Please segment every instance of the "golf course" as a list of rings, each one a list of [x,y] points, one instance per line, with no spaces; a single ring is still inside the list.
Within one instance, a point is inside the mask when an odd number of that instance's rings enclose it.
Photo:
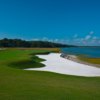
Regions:
[[[79,76],[67,75],[59,74],[51,72],[37,71],[24,70],[22,69],[29,68],[36,68],[45,67],[45,65],[40,62],[45,61],[45,60],[40,58],[35,55],[40,54],[47,54],[51,52],[59,52],[59,49],[57,48],[14,48],[7,48],[3,50],[0,50],[0,100],[100,100],[100,77],[83,77]]]

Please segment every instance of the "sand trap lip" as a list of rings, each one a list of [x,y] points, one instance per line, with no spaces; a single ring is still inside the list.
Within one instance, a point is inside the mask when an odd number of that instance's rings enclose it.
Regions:
[[[100,76],[100,68],[98,68],[91,66],[78,63],[61,57],[59,56],[62,54],[58,53],[51,53],[47,55],[37,55],[37,56],[46,60],[47,61],[41,62],[46,65],[44,66],[46,67],[38,68],[29,68],[24,70],[29,70],[44,71],[54,72],[56,73],[70,75],[80,76],[91,77],[95,77]]]

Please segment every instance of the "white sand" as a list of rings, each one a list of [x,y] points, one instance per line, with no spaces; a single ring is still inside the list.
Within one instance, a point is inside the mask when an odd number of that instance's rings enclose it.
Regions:
[[[45,61],[41,63],[45,64],[45,67],[39,68],[29,68],[24,70],[30,70],[45,71],[53,72],[57,73],[70,75],[81,76],[91,77],[100,76],[100,68],[98,68],[91,66],[78,63],[61,57],[59,56],[62,54],[58,53],[52,53],[48,55],[37,55],[37,56],[46,60],[47,61]]]

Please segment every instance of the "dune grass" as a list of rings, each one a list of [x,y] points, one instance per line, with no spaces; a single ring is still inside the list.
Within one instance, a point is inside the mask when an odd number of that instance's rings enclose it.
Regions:
[[[94,58],[84,57],[86,56],[82,57],[84,56],[79,56],[78,58],[83,61],[93,64],[97,64],[100,65],[100,58]]]
[[[100,100],[100,77],[89,78],[87,77],[78,77],[74,76],[64,75],[53,73],[48,72],[30,71],[23,70],[21,69],[31,66],[29,67],[37,67],[36,65],[34,66],[34,62],[40,65],[37,66],[39,67],[43,67],[40,62],[44,59],[37,58],[34,54],[39,53],[44,53],[52,51],[56,51],[55,50],[47,49],[36,49],[38,50],[32,49],[27,49],[23,50],[17,49],[6,49],[8,50],[0,51],[0,100]],[[33,62],[31,61],[35,61]]]

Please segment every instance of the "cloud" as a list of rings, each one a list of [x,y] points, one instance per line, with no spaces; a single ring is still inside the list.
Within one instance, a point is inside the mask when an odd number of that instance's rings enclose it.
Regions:
[[[100,40],[98,42],[100,45]]]
[[[84,37],[83,38],[78,36],[77,34],[74,35],[74,39],[69,42],[73,42],[73,44],[83,45],[87,45],[91,40],[92,38],[92,34],[94,34],[94,32],[92,31],[90,32]],[[95,37],[94,36],[94,38],[95,38]]]
[[[89,33],[90,35],[94,34],[94,31],[92,31]]]
[[[95,40],[99,39],[95,36],[91,39]]]
[[[96,45],[100,46],[100,37],[98,37],[94,35],[91,34],[95,34],[93,32],[90,34],[89,32],[86,36],[82,37],[76,34],[71,38],[69,39],[62,39],[54,38],[56,39],[51,39],[47,37],[44,37],[40,39],[34,39],[32,40],[39,41],[37,40],[46,41],[52,42],[66,44],[75,45],[88,46],[92,46],[90,45],[98,46]]]
[[[87,35],[85,38],[85,40],[89,40],[91,37],[91,35]]]
[[[48,38],[46,37],[44,37],[40,40],[44,41],[48,41]]]
[[[92,38],[92,34],[94,34],[94,32],[93,31],[89,32],[89,33],[86,37],[85,35],[85,40],[90,40]],[[95,37],[94,36],[94,38],[95,38]]]
[[[39,41],[41,39],[35,38],[31,40],[35,41]]]
[[[68,43],[72,43],[78,45],[95,45],[95,46],[99,45],[100,47],[100,38],[96,36],[95,36],[93,31],[90,32],[85,36],[83,38],[79,36],[76,34],[73,36],[73,40],[69,40],[71,41]]]
[[[75,38],[79,37],[78,36],[78,34],[76,34],[72,37]]]
[[[54,39],[54,42],[59,42],[59,39]]]

